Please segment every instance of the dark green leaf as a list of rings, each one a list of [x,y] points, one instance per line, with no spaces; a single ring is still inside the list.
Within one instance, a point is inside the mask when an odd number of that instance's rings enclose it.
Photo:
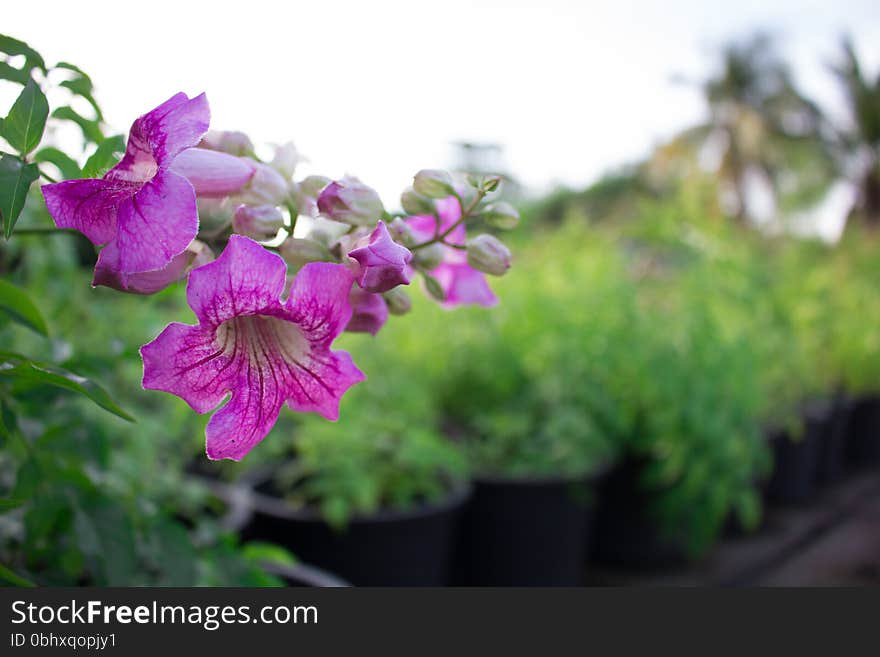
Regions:
[[[14,226],[23,208],[29,187],[39,176],[38,166],[32,163],[24,164],[20,159],[4,153],[0,159],[0,218],[2,218],[4,234],[7,240],[12,234]]]
[[[49,111],[48,103],[43,93],[35,81],[29,80],[13,105],[4,121],[3,128],[3,136],[21,155],[27,155],[38,145],[42,137]]]
[[[0,279],[0,311],[6,314],[13,320],[43,335],[48,337],[48,328],[39,310],[24,292],[7,281]]]
[[[89,158],[86,162],[83,168],[83,176],[89,178],[99,177],[105,173],[117,163],[119,159],[118,154],[124,153],[125,149],[125,142],[124,137],[120,135],[116,135],[105,139],[99,144],[95,152]]]
[[[19,355],[6,352],[0,352],[0,378],[6,378],[18,382],[51,386],[79,393],[87,397],[99,406],[123,419],[133,422],[133,418],[116,404],[105,390],[95,383],[87,379],[69,371],[49,365],[31,361]]]
[[[100,126],[100,121],[95,119],[89,119],[84,117],[69,106],[62,106],[52,112],[52,117],[58,119],[71,121],[79,126],[87,142],[94,143],[100,143],[104,138]]]
[[[36,152],[33,159],[37,162],[47,162],[56,166],[60,171],[65,179],[76,179],[82,177],[82,173],[76,161],[63,152],[54,147],[46,147]]]

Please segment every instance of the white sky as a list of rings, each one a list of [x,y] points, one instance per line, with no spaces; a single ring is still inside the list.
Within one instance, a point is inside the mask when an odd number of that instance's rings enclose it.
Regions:
[[[555,0],[520,2],[437,0],[433,2],[338,1],[332,2],[197,2],[153,0],[147,3],[65,1],[41,1],[38,10],[19,2],[4,8],[1,31],[29,42],[51,62],[68,59],[91,74],[108,121],[123,133],[134,118],[178,91],[208,93],[215,129],[243,129],[257,142],[294,141],[311,160],[309,170],[335,177],[351,172],[377,188],[391,207],[416,169],[451,165],[451,141],[469,139],[502,143],[508,168],[531,188],[542,189],[559,182],[584,186],[603,171],[646,154],[654,143],[701,118],[704,107],[696,90],[670,81],[675,74],[698,80],[712,67],[717,44],[763,27],[779,35],[805,89],[833,107],[838,98],[824,64],[836,55],[841,32],[851,32],[864,59],[874,67],[880,62],[880,4],[867,0],[709,2],[697,0],[574,2]]]

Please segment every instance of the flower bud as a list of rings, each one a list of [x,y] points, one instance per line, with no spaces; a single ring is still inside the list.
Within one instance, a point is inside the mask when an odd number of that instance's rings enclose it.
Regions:
[[[396,217],[389,223],[388,228],[389,232],[396,241],[405,245],[411,245],[415,243],[415,235],[411,227],[401,217]]]
[[[391,314],[398,315],[403,315],[407,313],[411,310],[412,304],[411,298],[405,290],[400,287],[396,287],[384,293],[383,296]]]
[[[467,241],[467,261],[470,266],[479,271],[497,276],[505,274],[511,265],[511,254],[509,250],[500,240],[489,234],[481,234]]]
[[[334,221],[360,226],[373,225],[381,218],[384,212],[384,206],[376,191],[360,182],[357,178],[348,177],[338,181],[331,182],[320,194],[317,201],[318,209],[323,216]]]
[[[200,232],[207,233],[212,233],[220,231],[232,222],[235,210],[237,206],[229,199],[201,198],[197,198],[197,205],[199,217],[199,224]]]
[[[204,135],[199,146],[205,148],[230,154],[236,156],[244,156],[253,154],[254,148],[253,144],[250,139],[245,133],[238,131],[210,131]]]
[[[198,197],[222,198],[242,191],[255,175],[256,168],[252,160],[233,156],[225,153],[202,148],[189,148],[180,153],[172,162],[170,169],[188,180],[193,187]]]
[[[506,202],[502,201],[498,201],[487,206],[481,215],[488,224],[494,227],[505,230],[515,228],[519,222],[520,216],[518,212],[513,206]]]
[[[344,331],[351,332],[365,332],[375,336],[388,319],[389,309],[382,295],[368,292],[354,285],[350,294],[350,303],[352,307],[352,316]]]
[[[381,293],[400,285],[410,284],[409,264],[413,256],[409,250],[392,239],[384,222],[380,220],[366,244],[348,252],[348,256],[357,262],[359,266],[356,278],[359,285],[368,292]]]
[[[275,237],[284,224],[284,216],[278,207],[273,205],[250,206],[241,204],[236,210],[233,221],[233,228],[235,232],[259,241],[269,240]]]
[[[297,165],[305,160],[291,141],[281,145],[276,148],[270,165],[288,181],[293,177]]]
[[[315,175],[309,176],[293,186],[292,194],[298,214],[314,218],[318,217],[317,199],[323,189],[331,182],[329,178]]]
[[[255,162],[256,170],[250,183],[238,198],[241,203],[248,205],[282,205],[288,198],[290,190],[288,182],[274,169],[268,165]]]
[[[284,241],[279,248],[280,253],[284,260],[294,269],[298,269],[310,262],[329,261],[333,260],[332,256],[327,247],[316,241],[310,239],[294,238],[291,237]]]
[[[420,171],[415,175],[413,183],[413,188],[417,194],[430,198],[443,198],[455,193],[452,177],[448,172],[441,170],[424,169]]]
[[[418,249],[413,252],[413,265],[425,271],[431,271],[440,265],[444,258],[446,248],[441,243],[437,243]]]
[[[417,193],[412,187],[409,187],[401,193],[401,206],[406,213],[410,215],[419,215],[432,214],[434,211],[434,205],[430,199]]]

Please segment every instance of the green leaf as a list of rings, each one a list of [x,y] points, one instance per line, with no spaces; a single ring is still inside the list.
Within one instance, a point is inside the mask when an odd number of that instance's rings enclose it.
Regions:
[[[247,560],[260,565],[265,564],[275,564],[285,566],[295,566],[298,560],[285,547],[270,543],[258,541],[253,541],[244,545],[242,549],[242,556]]]
[[[37,162],[47,162],[56,166],[61,172],[65,179],[77,179],[83,177],[79,166],[75,160],[55,147],[45,147],[35,153],[33,159]]]
[[[100,143],[104,138],[103,134],[100,127],[100,121],[96,119],[88,119],[80,114],[70,106],[62,106],[53,111],[51,116],[58,119],[71,121],[79,126],[87,142],[94,143]]]
[[[13,320],[27,327],[36,332],[48,337],[48,328],[39,310],[24,292],[12,284],[0,278],[0,311],[6,314]]]
[[[32,361],[19,355],[7,352],[0,352],[0,378],[7,378],[19,382],[51,386],[79,393],[85,396],[102,408],[130,422],[135,422],[134,418],[127,413],[117,405],[103,388],[88,379],[66,370],[53,366]]]
[[[36,82],[29,80],[13,105],[4,121],[3,128],[3,136],[21,155],[27,155],[37,146],[42,138],[49,112],[48,102]]]
[[[39,176],[38,166],[32,163],[24,164],[20,159],[4,153],[0,159],[0,218],[2,218],[4,234],[7,240],[11,237],[14,226],[23,208],[29,187]]]
[[[46,70],[45,62],[41,56],[32,48],[27,43],[8,36],[0,34],[0,51],[10,56],[23,55],[26,59],[33,67],[37,67],[44,71]]]
[[[35,68],[40,69],[43,73],[47,72],[45,63],[40,54],[24,42],[5,35],[0,34],[0,51],[10,56],[16,56],[20,55],[25,57],[25,65],[18,70],[4,62],[0,71],[0,77],[24,84],[30,79],[30,72]]]
[[[116,164],[119,160],[118,154],[124,153],[125,149],[125,142],[124,137],[120,135],[109,137],[100,142],[96,150],[88,159],[83,168],[83,176],[89,178],[99,177]]]
[[[0,62],[0,79],[2,79],[18,83],[24,85],[31,79],[29,71],[16,68],[11,66],[5,62]]]
[[[65,69],[74,72],[77,76],[67,80],[63,81],[58,85],[68,89],[74,94],[79,96],[88,101],[95,111],[98,120],[103,120],[103,116],[99,106],[93,95],[94,88],[91,78],[84,71],[72,64],[65,62],[61,62],[56,65],[56,69]]]
[[[5,581],[14,586],[21,587],[36,587],[35,583],[25,578],[18,575],[5,566],[0,563],[0,580]]]

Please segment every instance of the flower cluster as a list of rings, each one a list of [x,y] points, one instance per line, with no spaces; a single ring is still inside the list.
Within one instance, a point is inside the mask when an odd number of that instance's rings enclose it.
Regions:
[[[71,180],[42,186],[47,207],[57,227],[79,230],[100,249],[92,283],[136,294],[151,294],[186,278],[187,299],[199,322],[195,325],[172,323],[141,350],[144,366],[143,388],[169,392],[182,398],[198,413],[210,412],[228,400],[209,420],[206,433],[208,458],[239,460],[270,432],[284,404],[297,411],[318,413],[330,420],[337,420],[342,394],[365,377],[346,352],[330,349],[342,331],[377,334],[392,314],[405,314],[412,304],[404,289],[418,275],[429,294],[447,307],[466,304],[493,305],[497,302],[484,274],[503,275],[510,266],[510,251],[490,233],[468,238],[467,223],[478,222],[501,229],[514,226],[519,215],[505,202],[486,203],[501,181],[493,176],[458,179],[443,171],[421,170],[401,198],[404,215],[388,214],[377,192],[355,178],[294,177],[301,158],[292,144],[279,146],[269,162],[259,160],[248,136],[240,132],[209,132],[210,110],[204,94],[190,99],[181,92],[133,123],[123,159],[100,179]]]

